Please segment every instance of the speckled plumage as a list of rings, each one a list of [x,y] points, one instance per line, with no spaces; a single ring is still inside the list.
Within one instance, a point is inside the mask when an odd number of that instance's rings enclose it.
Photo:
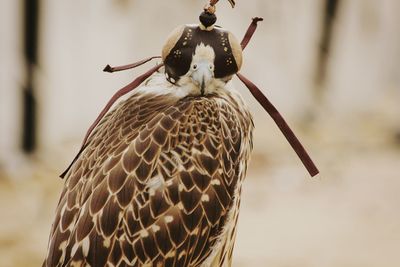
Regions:
[[[56,218],[51,231],[48,254],[43,266],[230,266],[239,208],[241,187],[245,174],[252,145],[252,118],[241,98],[228,84],[207,95],[174,93],[180,88],[167,82],[161,72],[155,74],[140,88],[104,117],[89,138],[87,147],[67,173],[65,184],[56,212]]]

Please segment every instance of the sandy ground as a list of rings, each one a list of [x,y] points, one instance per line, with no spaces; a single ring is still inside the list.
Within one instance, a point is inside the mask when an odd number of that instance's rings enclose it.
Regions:
[[[309,178],[300,163],[275,129],[267,131],[273,137],[264,139],[266,129],[257,129],[254,155],[244,187],[235,256],[234,266],[314,267],[400,267],[400,257],[398,253],[400,246],[400,178],[399,172],[400,148],[381,135],[377,136],[373,131],[366,135],[362,128],[357,132],[349,131],[345,134],[333,132],[334,124],[330,127],[312,126],[320,130],[313,133],[299,132],[306,144],[311,144],[309,148],[323,173],[315,179]],[[37,157],[27,163],[22,159],[22,168],[16,168],[14,178],[3,173],[0,183],[0,267],[23,266],[39,266],[45,254],[48,235],[55,208],[62,185],[62,180],[57,179],[57,174],[69,159],[65,157]],[[69,152],[63,154],[73,155],[73,148]]]

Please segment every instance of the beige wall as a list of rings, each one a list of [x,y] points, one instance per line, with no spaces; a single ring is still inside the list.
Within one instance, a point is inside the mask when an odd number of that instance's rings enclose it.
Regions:
[[[64,1],[42,0],[40,65],[37,70],[37,92],[39,97],[40,145],[42,149],[53,149],[63,143],[77,143],[109,97],[119,88],[128,82],[144,68],[137,71],[111,75],[100,72],[105,64],[123,64],[151,55],[158,54],[165,38],[177,24],[196,22],[202,1],[93,1]],[[219,3],[219,23],[233,31],[240,39],[251,18],[256,15],[266,18],[245,54],[245,64],[242,72],[246,74],[257,83],[289,118],[298,119],[307,108],[314,106],[312,93],[317,49],[319,44],[322,1],[313,0],[297,1],[255,1],[250,5],[248,1],[238,1],[237,8],[232,11],[227,3]],[[333,45],[325,103],[321,106],[334,114],[346,117],[351,114],[380,112],[385,105],[390,105],[389,116],[399,112],[391,101],[399,95],[399,53],[400,41],[397,33],[399,2],[394,0],[374,1],[354,1],[343,1],[335,33],[337,37]],[[18,4],[14,1],[8,1],[3,10],[2,36],[4,47],[2,51],[2,100],[1,157],[17,147],[19,132],[19,113],[20,87],[23,75],[20,51],[21,44],[17,33],[20,28]],[[260,120],[266,120],[265,116],[248,93],[243,92]],[[241,91],[245,91],[242,85],[236,82]]]

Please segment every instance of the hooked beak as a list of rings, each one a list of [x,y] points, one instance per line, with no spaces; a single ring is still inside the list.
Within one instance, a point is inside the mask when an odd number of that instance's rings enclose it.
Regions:
[[[213,69],[213,67],[210,68],[210,64],[198,64],[193,68],[193,72],[191,76],[194,84],[197,85],[200,90],[201,95],[205,94],[207,88],[214,76]]]
[[[202,97],[204,95],[206,83],[205,82],[205,76],[203,76],[200,86],[200,90]]]

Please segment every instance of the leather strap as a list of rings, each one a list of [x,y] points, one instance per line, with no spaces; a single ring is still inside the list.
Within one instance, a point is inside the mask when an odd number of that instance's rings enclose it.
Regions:
[[[216,4],[220,1],[218,0],[210,0],[208,4],[204,7],[204,10],[210,14],[215,14],[216,10]],[[232,7],[233,8],[234,8],[236,3],[235,0],[228,0]]]
[[[246,32],[244,37],[241,43],[241,46],[243,50],[247,47],[248,44],[251,39],[257,28],[258,24],[259,21],[263,21],[263,18],[256,17],[252,19],[252,22],[248,28],[247,32]]]
[[[270,115],[277,125],[306,168],[311,176],[313,177],[319,173],[318,169],[303,146],[282,116],[272,103],[268,99],[257,86],[244,76],[238,72],[237,74],[238,78],[244,83],[251,93],[256,99]],[[243,51],[247,46],[253,35],[257,27],[257,23],[264,19],[256,17],[252,21],[241,43]]]
[[[59,177],[64,178],[72,166],[79,157],[86,147],[87,145],[86,143],[92,132],[97,125],[110,109],[113,105],[119,98],[135,89],[154,73],[163,66],[163,64],[159,64],[137,78],[129,84],[121,89],[117,92],[116,92],[103,109],[97,118],[94,122],[90,127],[87,132],[83,142],[81,148],[76,156],[69,166]],[[133,65],[139,66],[145,63],[149,61],[143,60],[136,63],[132,64],[128,66],[135,66]],[[143,62],[142,64],[138,63]]]
[[[121,66],[116,67],[112,67],[109,65],[106,66],[103,70],[104,72],[108,72],[110,73],[127,70],[135,68],[144,64],[154,59],[157,59],[162,57],[160,56],[153,56],[134,63],[132,64]]]
[[[237,73],[238,78],[244,83],[251,93],[256,99],[263,107],[273,119],[291,146],[297,154],[300,159],[312,177],[313,177],[319,173],[319,171],[305,149],[301,143],[288,125],[285,120],[279,112],[271,102],[267,98],[256,85],[240,73]]]

